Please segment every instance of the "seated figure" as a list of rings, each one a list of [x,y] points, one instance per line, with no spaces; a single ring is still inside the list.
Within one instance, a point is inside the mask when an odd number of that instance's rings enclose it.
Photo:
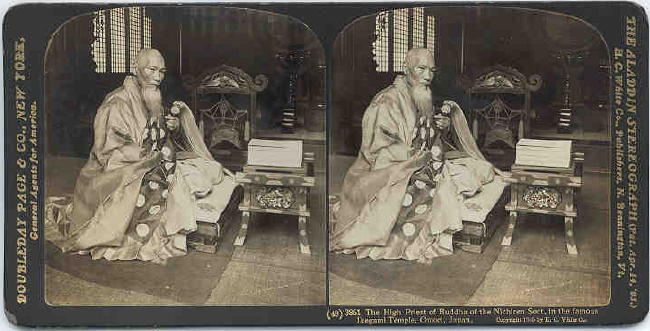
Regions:
[[[156,49],[144,49],[137,55],[135,76],[127,75],[122,86],[107,95],[96,114],[94,122],[94,142],[90,155],[77,180],[71,203],[54,205],[52,198],[46,217],[46,238],[66,252],[90,253],[93,259],[124,260],[135,259],[162,263],[170,257],[184,255],[187,249],[185,235],[197,229],[196,217],[218,219],[225,208],[236,185],[232,173],[215,161],[205,145],[189,108],[185,103],[177,100],[167,112],[163,107],[159,86],[165,74],[165,61]],[[68,225],[65,231],[60,231],[62,222]]]
[[[435,111],[429,86],[435,72],[433,55],[426,48],[415,48],[407,53],[404,65],[406,74],[397,76],[393,84],[378,93],[365,111],[362,121],[362,141],[358,157],[345,176],[340,200],[332,208],[332,227],[330,233],[330,249],[337,252],[356,254],[358,258],[414,260],[429,264],[434,257],[452,254],[452,233],[462,229],[461,207],[464,199],[479,192],[482,186],[494,180],[496,169],[483,157],[471,135],[464,114],[456,102],[447,100]],[[446,136],[451,125],[453,139],[440,139]]]

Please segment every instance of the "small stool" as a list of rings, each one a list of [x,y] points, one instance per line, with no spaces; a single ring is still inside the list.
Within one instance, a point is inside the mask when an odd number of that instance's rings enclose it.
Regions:
[[[502,242],[502,246],[510,246],[512,239],[518,213],[533,213],[564,216],[565,226],[565,238],[567,250],[570,255],[577,255],[578,252],[574,236],[574,221],[577,217],[577,210],[574,204],[575,193],[582,185],[581,169],[574,162],[567,168],[556,168],[529,166],[512,165],[512,177],[504,179],[511,183],[511,195],[510,202],[504,207],[509,213],[509,223]]]
[[[244,197],[238,208],[242,213],[241,223],[239,232],[234,242],[234,246],[243,246],[246,238],[251,213],[269,213],[298,216],[298,224],[300,248],[300,252],[304,254],[311,254],[307,230],[307,223],[310,217],[309,204],[310,188],[315,185],[315,178],[313,174],[313,155],[307,152],[303,160],[303,167],[297,168],[262,166],[245,165],[242,172],[236,172],[236,181],[244,186]]]

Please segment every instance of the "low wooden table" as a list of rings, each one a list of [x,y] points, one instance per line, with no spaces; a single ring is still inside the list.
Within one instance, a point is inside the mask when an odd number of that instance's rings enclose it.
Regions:
[[[574,203],[576,191],[582,186],[582,178],[579,170],[577,171],[576,163],[572,163],[568,168],[555,168],[512,165],[512,177],[505,179],[512,184],[510,202],[504,207],[509,213],[509,225],[501,244],[508,247],[511,243],[518,213],[533,213],[564,216],[565,225],[565,240],[568,253],[572,255],[578,254],[574,236],[574,221],[577,217],[577,209]]]
[[[243,246],[248,230],[251,213],[269,213],[298,216],[298,228],[300,248],[300,252],[304,254],[311,254],[307,230],[307,223],[310,217],[309,204],[310,188],[315,185],[315,178],[309,169],[307,162],[303,162],[304,166],[300,168],[257,166],[245,165],[242,172],[236,172],[236,181],[244,186],[244,196],[239,208],[242,213],[240,229],[234,243],[237,246]]]

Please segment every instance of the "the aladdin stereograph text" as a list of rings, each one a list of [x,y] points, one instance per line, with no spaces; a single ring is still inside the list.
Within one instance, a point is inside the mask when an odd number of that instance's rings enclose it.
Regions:
[[[614,117],[616,168],[616,247],[615,252],[617,281],[627,282],[629,290],[629,299],[628,303],[630,308],[638,308],[638,298],[639,294],[637,261],[639,257],[638,226],[640,221],[639,216],[639,187],[642,175],[642,166],[639,153],[639,122],[638,115],[644,110],[638,106],[639,80],[637,26],[637,17],[628,15],[625,19],[625,37],[624,45],[614,48],[613,54],[615,119]]]

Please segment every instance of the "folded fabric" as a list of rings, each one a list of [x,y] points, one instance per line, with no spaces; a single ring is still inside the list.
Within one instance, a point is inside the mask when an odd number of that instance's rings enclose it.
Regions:
[[[466,197],[472,196],[479,192],[484,184],[491,182],[494,178],[494,168],[489,162],[472,158],[458,158],[460,159],[449,160],[445,163],[452,181],[457,187],[457,193],[462,194]]]
[[[488,214],[494,207],[498,201],[508,183],[503,180],[500,176],[495,176],[493,181],[483,186],[481,192],[471,197],[465,199],[461,208],[461,213],[463,221],[478,223],[483,223],[485,220]]]

